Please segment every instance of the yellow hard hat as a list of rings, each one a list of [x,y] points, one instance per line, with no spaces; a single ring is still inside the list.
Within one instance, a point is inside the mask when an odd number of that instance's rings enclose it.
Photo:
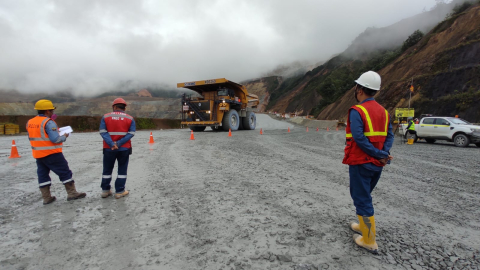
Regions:
[[[57,108],[55,107],[54,107],[52,102],[49,100],[42,99],[42,100],[37,101],[34,108],[36,110],[54,110]]]

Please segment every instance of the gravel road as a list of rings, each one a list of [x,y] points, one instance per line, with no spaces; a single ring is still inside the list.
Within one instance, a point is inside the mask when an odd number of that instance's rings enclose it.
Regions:
[[[233,137],[228,137],[226,132],[196,132],[194,141],[190,140],[190,130],[153,130],[155,144],[148,145],[150,131],[139,131],[134,138],[127,183],[130,195],[122,199],[100,199],[102,165],[101,136],[97,133],[73,133],[64,146],[64,153],[72,169],[78,190],[87,193],[87,198],[71,202],[66,202],[66,194],[57,176],[52,174],[52,191],[58,201],[43,207],[36,179],[36,164],[30,153],[27,136],[0,136],[0,269],[397,269],[480,269],[480,184],[479,147],[458,148],[449,143],[403,145],[398,140],[394,143],[392,164],[386,167],[377,188],[373,193],[377,224],[377,239],[381,254],[374,256],[357,247],[352,241],[348,223],[356,218],[349,192],[348,167],[342,164],[345,131],[310,130],[271,118],[267,115],[257,115],[258,130],[233,132]],[[22,158],[9,160],[11,139],[15,139]],[[258,134],[261,127],[264,135]]]

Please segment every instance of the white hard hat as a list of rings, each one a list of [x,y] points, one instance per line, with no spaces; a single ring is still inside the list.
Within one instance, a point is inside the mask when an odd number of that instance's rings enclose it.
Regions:
[[[354,82],[364,87],[368,88],[372,90],[380,90],[381,82],[381,78],[379,74],[373,71],[369,71],[364,73]]]

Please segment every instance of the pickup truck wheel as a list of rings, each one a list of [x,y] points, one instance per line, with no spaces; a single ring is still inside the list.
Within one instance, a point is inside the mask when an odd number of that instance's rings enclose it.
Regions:
[[[244,129],[249,130],[255,130],[256,124],[256,117],[255,113],[251,111],[247,111],[246,116],[246,117],[242,119],[243,121],[243,125]]]
[[[222,125],[224,130],[227,131],[230,129],[233,131],[234,131],[238,130],[240,118],[237,111],[234,109],[232,109],[230,110],[224,114],[222,121]]]
[[[425,138],[426,142],[431,144],[435,143],[436,140],[434,139],[430,139],[426,138],[426,140]]]
[[[454,142],[455,146],[460,147],[465,147],[469,145],[470,141],[470,140],[466,135],[462,134],[459,134],[454,137]]]

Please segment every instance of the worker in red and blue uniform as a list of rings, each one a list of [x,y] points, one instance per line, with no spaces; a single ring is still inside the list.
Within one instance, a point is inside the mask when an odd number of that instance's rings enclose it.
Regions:
[[[343,163],[349,165],[350,187],[350,193],[354,203],[359,221],[359,223],[352,222],[349,227],[362,235],[356,234],[353,237],[356,244],[364,248],[373,253],[378,253],[378,246],[376,242],[376,231],[373,206],[371,193],[379,181],[383,168],[387,164],[393,159],[389,152],[393,144],[394,137],[389,115],[385,108],[376,102],[373,97],[380,89],[381,80],[380,75],[372,71],[363,74],[356,80],[355,93],[355,97],[359,105],[355,105],[350,108],[347,122],[345,155]]]
[[[115,198],[118,199],[129,194],[129,191],[125,189],[129,159],[132,152],[131,140],[135,133],[136,129],[135,122],[133,117],[125,113],[126,107],[127,105],[125,100],[121,98],[114,99],[112,106],[113,112],[105,114],[101,119],[100,128],[100,134],[103,139],[103,169],[101,185],[102,190],[101,197],[106,198],[112,195],[111,188],[112,173],[116,160],[118,163],[118,172],[115,184]]]
[[[58,127],[55,121],[56,117],[54,111],[56,108],[50,100],[43,99],[36,102],[34,109],[38,111],[38,115],[27,122],[26,128],[32,149],[32,156],[36,159],[38,180],[40,191],[41,191],[44,205],[50,204],[56,200],[56,197],[51,195],[50,189],[51,185],[51,179],[49,175],[51,171],[58,175],[66,190],[68,201],[84,198],[87,193],[80,193],[76,191],[75,182],[72,176],[72,172],[69,168],[68,163],[63,154],[63,142],[65,142],[69,134],[59,135]]]

